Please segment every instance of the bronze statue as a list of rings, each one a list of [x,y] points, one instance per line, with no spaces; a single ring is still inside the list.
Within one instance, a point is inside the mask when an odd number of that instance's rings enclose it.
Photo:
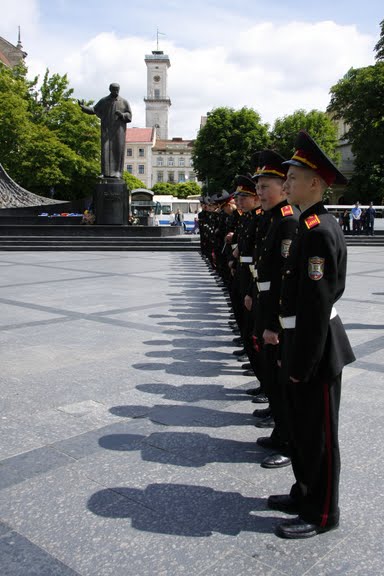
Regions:
[[[103,177],[121,178],[124,166],[124,156],[125,144],[126,124],[131,122],[132,116],[130,105],[126,100],[119,96],[120,85],[116,83],[112,83],[109,87],[110,95],[101,99],[93,106],[85,106],[83,101],[77,100],[83,112],[97,115],[101,121],[101,171]]]

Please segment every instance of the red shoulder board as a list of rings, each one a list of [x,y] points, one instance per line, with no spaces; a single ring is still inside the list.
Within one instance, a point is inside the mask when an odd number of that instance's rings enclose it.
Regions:
[[[260,208],[256,210],[256,215],[258,215],[262,213],[262,209]]]
[[[283,217],[291,215],[295,214],[294,213],[293,209],[291,205],[286,205],[282,207],[281,208],[281,212],[283,216]]]
[[[316,214],[314,214],[305,219],[305,223],[308,229],[314,228],[320,224],[320,220]]]

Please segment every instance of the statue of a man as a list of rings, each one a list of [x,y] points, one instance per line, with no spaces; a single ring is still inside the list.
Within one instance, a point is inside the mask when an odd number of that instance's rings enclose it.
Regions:
[[[131,122],[132,116],[130,105],[126,100],[119,96],[120,85],[116,83],[113,83],[109,86],[110,94],[100,100],[93,106],[85,106],[83,101],[77,100],[83,112],[97,115],[101,121],[101,172],[104,177],[108,177],[121,178],[123,172],[126,126],[127,123]]]

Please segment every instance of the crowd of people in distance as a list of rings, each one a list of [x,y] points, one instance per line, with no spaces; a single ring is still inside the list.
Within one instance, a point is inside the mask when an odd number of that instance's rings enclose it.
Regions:
[[[370,202],[369,207],[365,209],[362,209],[359,202],[356,202],[354,206],[350,211],[347,209],[337,215],[340,226],[345,233],[348,233],[352,231],[353,235],[358,235],[363,234],[373,236],[374,234],[374,227],[376,215],[376,211],[373,206],[373,202]]]

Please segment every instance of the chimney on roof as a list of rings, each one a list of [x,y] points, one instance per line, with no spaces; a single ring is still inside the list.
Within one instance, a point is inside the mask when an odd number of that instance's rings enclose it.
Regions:
[[[171,139],[173,140],[171,141],[176,142],[181,142],[184,140],[180,137],[175,137]]]

